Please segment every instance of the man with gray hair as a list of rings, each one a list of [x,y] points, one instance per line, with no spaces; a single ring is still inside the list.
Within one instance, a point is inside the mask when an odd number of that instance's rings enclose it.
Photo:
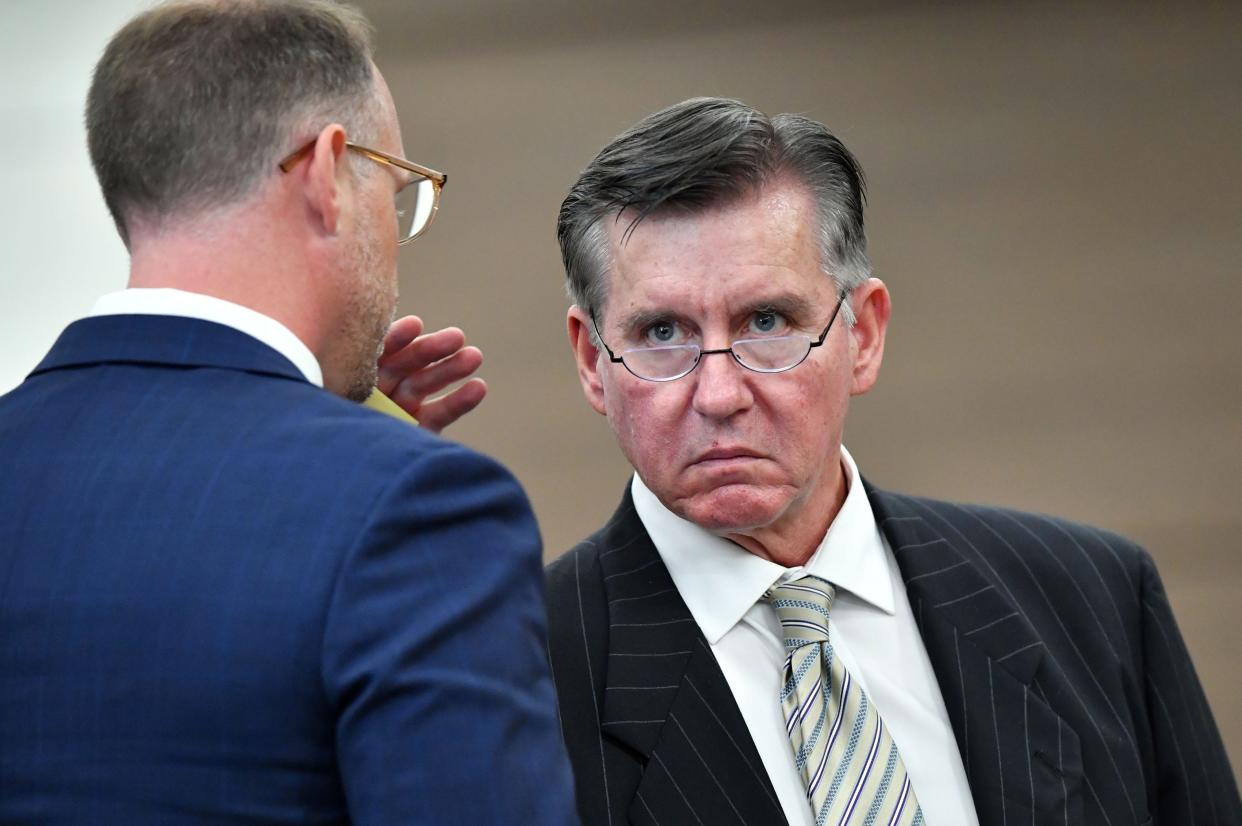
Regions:
[[[92,315],[69,326],[31,375],[0,406],[0,823],[565,824],[575,822],[570,778],[547,664],[538,531],[522,490],[498,463],[357,404],[376,383],[376,357],[396,303],[396,249],[428,228],[445,176],[405,159],[394,103],[371,57],[370,30],[357,10],[326,0],[191,0],[160,5],[137,16],[116,34],[96,67],[87,107],[88,144],[106,201],[132,256],[129,289],[101,298]],[[390,354],[407,379],[418,370],[399,341]],[[438,428],[469,404],[457,401],[428,415]],[[396,338],[411,338],[419,324],[406,322]]]
[[[823,125],[796,115],[767,116],[737,101],[701,97],[653,114],[611,142],[588,164],[562,205],[558,233],[572,299],[567,329],[584,395],[609,423],[635,474],[609,524],[549,566],[550,655],[584,823],[769,824],[1242,823],[1242,807],[1222,743],[1150,556],[1120,536],[1051,518],[890,494],[869,485],[841,441],[849,401],[877,381],[890,313],[888,288],[870,274],[863,225],[864,181],[857,160]]]

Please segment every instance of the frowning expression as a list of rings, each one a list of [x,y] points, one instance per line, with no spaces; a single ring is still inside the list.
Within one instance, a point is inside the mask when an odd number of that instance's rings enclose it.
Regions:
[[[873,318],[864,318],[873,302],[856,294],[849,300],[860,308],[860,324],[853,330],[840,318],[823,342],[797,367],[779,374],[748,371],[726,354],[704,356],[693,372],[672,382],[640,380],[574,335],[590,321],[578,307],[570,311],[570,330],[587,399],[608,419],[621,448],[642,479],[671,511],[709,530],[726,535],[753,535],[822,511],[829,520],[841,485],[839,447],[850,395],[868,390],[878,369],[887,312],[886,292],[878,338]],[[784,182],[707,212],[658,216],[642,221],[622,243],[628,220],[607,221],[612,256],[606,305],[597,317],[603,340],[615,350],[695,342],[705,349],[725,348],[738,339],[796,334],[818,337],[837,304],[837,288],[821,267],[814,202],[800,185]],[[857,292],[884,291],[883,285],[873,280]]]

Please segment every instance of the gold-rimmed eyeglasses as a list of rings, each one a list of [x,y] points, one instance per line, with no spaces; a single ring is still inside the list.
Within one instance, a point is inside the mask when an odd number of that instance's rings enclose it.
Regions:
[[[351,142],[346,142],[345,147],[371,160],[410,173],[410,179],[398,189],[394,199],[396,211],[398,244],[404,245],[419,237],[431,224],[437,212],[441,193],[447,179],[445,174],[401,158]],[[281,171],[287,173],[312,151],[317,140],[313,140],[287,156],[278,164]]]

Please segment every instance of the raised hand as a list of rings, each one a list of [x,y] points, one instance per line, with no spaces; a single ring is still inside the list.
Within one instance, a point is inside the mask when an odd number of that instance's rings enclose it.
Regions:
[[[406,316],[394,322],[385,337],[383,351],[378,360],[378,389],[419,422],[422,427],[438,433],[480,404],[487,392],[486,382],[479,378],[470,378],[451,392],[433,399],[428,398],[454,383],[471,376],[481,365],[484,356],[476,346],[465,346],[464,332],[454,326],[423,335],[423,322],[416,316]]]

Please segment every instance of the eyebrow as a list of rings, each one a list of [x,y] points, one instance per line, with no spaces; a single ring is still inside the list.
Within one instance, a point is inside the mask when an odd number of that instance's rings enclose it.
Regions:
[[[767,300],[755,302],[747,307],[746,312],[751,313],[762,310],[779,312],[788,316],[803,317],[814,314],[816,308],[814,302],[802,295],[788,293],[779,295]]]
[[[624,317],[621,322],[621,328],[626,334],[643,329],[659,321],[686,321],[685,315],[664,309],[645,309],[634,311]]]

